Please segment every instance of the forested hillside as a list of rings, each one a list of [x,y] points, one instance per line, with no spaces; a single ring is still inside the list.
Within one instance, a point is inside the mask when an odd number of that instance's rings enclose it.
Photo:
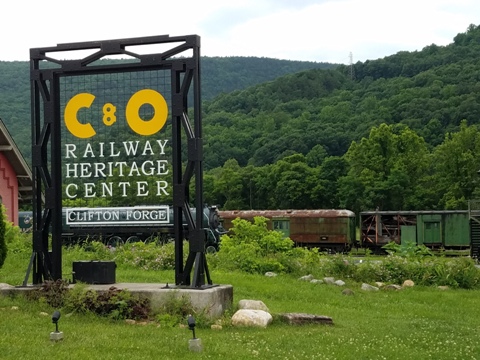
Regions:
[[[203,57],[201,61],[202,81],[202,100],[212,99],[219,94],[242,89],[253,85],[272,80],[283,75],[316,68],[326,69],[336,67],[336,65],[327,63],[282,60],[266,58],[246,57]],[[8,62],[0,61],[0,116],[25,157],[29,160],[31,143],[30,128],[30,86],[29,79],[30,75],[29,62]]]
[[[480,182],[477,172],[480,168],[480,134],[477,127],[480,122],[480,27],[471,25],[465,33],[458,34],[448,46],[429,45],[417,52],[401,52],[383,59],[355,64],[353,69],[343,65],[334,70],[312,70],[290,75],[240,91],[219,96],[205,105],[204,125],[206,137],[206,167],[212,169],[206,174],[207,199],[228,208],[330,208],[345,207],[356,211],[378,209],[383,210],[466,209],[468,200],[480,197]]]
[[[343,155],[352,142],[368,135],[372,127],[382,124],[404,124],[422,136],[430,147],[434,147],[442,142],[446,132],[457,130],[461,120],[466,119],[470,125],[480,122],[480,36],[478,28],[472,27],[466,34],[459,34],[449,46],[442,47],[431,45],[418,52],[403,52],[378,60],[354,64],[355,79],[350,78],[351,69],[343,65],[334,70],[314,70],[288,75],[265,84],[219,96],[204,107],[205,132],[208,136],[207,144],[214,149],[207,161],[210,167],[221,166],[226,159],[235,158],[241,164],[265,165],[293,152],[307,154],[316,144],[321,144],[328,155]]]
[[[316,68],[304,70],[294,67],[295,62],[279,62],[269,59],[248,58],[216,59],[210,63],[205,60],[202,74],[203,108],[203,123],[205,167],[204,198],[209,204],[217,204],[224,209],[245,208],[267,209],[284,208],[348,208],[355,211],[376,209],[391,210],[458,209],[467,208],[468,200],[480,197],[480,179],[477,173],[480,166],[480,26],[470,25],[465,33],[458,34],[448,46],[427,45],[422,51],[397,53],[381,59],[355,63],[353,67],[342,65],[319,68],[320,64],[304,64]],[[18,95],[11,89],[19,89],[14,76],[7,76],[0,83],[0,116],[4,117],[5,110],[13,115],[6,122],[16,141],[21,131],[27,131],[24,120],[18,102],[29,104],[28,91]],[[251,86],[252,79],[247,76],[264,72],[267,77]],[[269,71],[277,63],[286,75],[277,76]],[[209,95],[207,89],[216,89],[209,81],[218,81],[219,88]],[[250,61],[250,67],[241,66],[242,61]],[[30,140],[29,134],[19,140]],[[217,76],[208,75],[215,69]],[[26,64],[14,63],[18,68]]]

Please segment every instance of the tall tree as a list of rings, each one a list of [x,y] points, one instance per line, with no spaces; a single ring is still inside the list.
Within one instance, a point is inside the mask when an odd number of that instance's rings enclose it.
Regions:
[[[300,154],[294,154],[276,162],[272,167],[271,178],[275,184],[274,193],[274,204],[276,208],[283,209],[291,208],[294,209],[302,209],[318,207],[315,203],[317,202],[318,195],[323,188],[321,183],[319,182],[318,171],[308,166],[304,155]]]
[[[436,173],[436,182],[435,186],[437,191],[441,197],[439,201],[440,205],[447,209],[466,209],[468,204],[468,200],[473,198],[480,187],[479,181],[480,159],[480,133],[478,127],[474,125],[468,126],[466,121],[462,121],[459,132],[453,133],[448,133],[445,138],[444,142],[436,148],[433,155]]]
[[[407,127],[382,124],[371,130],[369,138],[363,138],[359,143],[353,142],[345,156],[349,169],[347,176],[341,179],[340,190],[342,205],[357,211],[369,209],[392,210],[405,210],[412,209],[414,204],[418,203],[415,190],[423,177],[428,175],[428,151],[424,140]]]
[[[231,159],[226,161],[220,172],[218,177],[215,182],[215,187],[217,191],[223,195],[224,200],[223,209],[245,209],[249,207],[242,197],[243,186],[242,177],[243,179],[242,170],[235,159]]]

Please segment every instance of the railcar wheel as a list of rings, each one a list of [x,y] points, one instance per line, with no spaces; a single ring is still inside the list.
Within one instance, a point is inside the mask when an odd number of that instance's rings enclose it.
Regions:
[[[109,247],[118,247],[119,245],[123,245],[124,241],[123,240],[120,236],[111,236],[107,241],[106,245]]]
[[[163,233],[159,233],[150,236],[144,241],[147,243],[154,243],[157,245],[164,245],[170,242],[172,242],[175,240],[168,234]]]
[[[150,243],[152,242],[156,244],[157,245],[164,245],[171,242],[174,242],[174,239],[170,234],[166,233],[157,233],[159,234],[152,235],[145,240],[146,243]]]
[[[128,237],[126,242],[129,243],[139,242],[141,239],[137,236],[133,235],[135,236],[132,236]]]
[[[206,253],[208,253],[212,254],[217,252],[217,250],[214,246],[210,245],[211,246],[207,246],[206,249]]]

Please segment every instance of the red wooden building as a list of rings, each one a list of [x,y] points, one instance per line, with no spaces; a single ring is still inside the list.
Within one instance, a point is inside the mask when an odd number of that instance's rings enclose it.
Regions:
[[[18,226],[18,215],[19,207],[24,204],[28,205],[31,203],[33,191],[32,174],[30,169],[16,145],[9,133],[2,120],[0,118],[0,201],[6,208],[8,220]]]

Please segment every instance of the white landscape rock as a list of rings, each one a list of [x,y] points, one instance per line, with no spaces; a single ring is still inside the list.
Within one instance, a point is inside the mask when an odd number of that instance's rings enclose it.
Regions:
[[[313,275],[309,274],[310,275],[306,275],[299,278],[300,281],[312,281],[310,280],[314,279]]]
[[[340,286],[344,286],[345,284],[346,283],[342,280],[336,280],[334,283],[335,285]]]
[[[238,306],[239,309],[261,310],[268,312],[270,311],[263,301],[259,300],[252,300],[244,299],[239,301]]]
[[[379,291],[379,288],[365,283],[364,283],[361,285],[361,289],[365,291]]]
[[[233,315],[231,320],[233,326],[259,327],[265,328],[274,320],[271,314],[265,311],[261,310],[244,309],[240,309]]]

